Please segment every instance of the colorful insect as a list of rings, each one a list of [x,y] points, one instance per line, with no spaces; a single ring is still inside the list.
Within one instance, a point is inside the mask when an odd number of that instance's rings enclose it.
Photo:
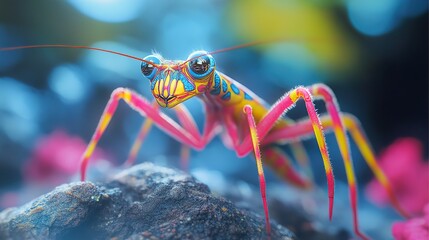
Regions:
[[[266,187],[262,162],[270,166],[281,178],[301,188],[310,188],[312,184],[311,178],[302,177],[291,165],[289,156],[273,145],[289,142],[295,156],[305,166],[308,161],[301,141],[303,137],[314,134],[322,157],[327,178],[329,203],[329,219],[332,218],[334,195],[334,178],[328,153],[323,129],[334,132],[345,167],[349,186],[350,202],[353,214],[354,232],[363,239],[368,239],[359,229],[357,207],[357,188],[346,130],[349,131],[364,158],[376,177],[388,192],[392,205],[402,216],[409,216],[398,204],[388,180],[376,162],[374,154],[357,119],[350,114],[341,112],[333,92],[326,85],[317,84],[306,87],[299,86],[283,95],[271,108],[255,94],[239,83],[216,69],[216,62],[212,55],[222,52],[258,44],[260,42],[241,45],[212,52],[198,51],[191,53],[185,61],[177,61],[167,60],[158,54],[149,55],[143,59],[114,51],[84,46],[60,45],[40,45],[0,48],[0,51],[5,51],[29,48],[44,48],[48,47],[67,48],[79,48],[112,53],[141,61],[141,71],[149,81],[151,90],[157,104],[153,104],[138,93],[126,88],[118,88],[113,91],[90,142],[82,158],[81,171],[81,180],[85,181],[88,162],[97,144],[114,114],[121,99],[147,119],[143,125],[132,148],[127,163],[132,164],[146,134],[153,124],[180,142],[183,146],[184,160],[190,148],[201,150],[217,135],[221,134],[225,145],[235,150],[239,157],[244,157],[253,151],[256,160],[265,218],[267,235],[270,236],[270,223],[266,198]],[[206,120],[202,135],[193,118],[185,106],[179,104],[193,97],[201,99],[205,106]],[[304,101],[308,115],[308,119],[297,122],[282,116],[301,99]],[[328,113],[319,117],[313,103],[317,98],[325,102]],[[159,106],[163,108],[172,108],[178,116],[177,122],[160,111]]]

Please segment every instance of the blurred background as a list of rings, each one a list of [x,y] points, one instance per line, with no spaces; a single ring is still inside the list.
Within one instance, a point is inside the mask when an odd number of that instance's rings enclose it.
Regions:
[[[254,41],[278,38],[287,39],[283,42],[256,46],[215,55],[218,69],[243,84],[271,104],[294,86],[324,83],[332,88],[343,111],[354,114],[360,119],[376,153],[380,153],[398,138],[413,137],[423,145],[422,159],[428,159],[428,2],[424,0],[333,0],[237,1],[215,0],[208,1],[76,0],[53,1],[45,0],[25,2],[0,1],[0,47],[40,44],[69,44],[99,47],[141,57],[156,51],[168,59],[185,59],[194,49],[212,51]],[[111,54],[92,51],[69,49],[28,49],[0,53],[0,195],[0,209],[30,200],[34,193],[16,194],[17,189],[26,189],[39,183],[46,183],[50,186],[76,179],[77,163],[95,128],[112,91],[118,87],[132,88],[150,100],[149,83],[140,72],[140,62]],[[238,179],[257,187],[256,168],[251,157],[239,159],[216,138],[203,152],[191,151],[190,171],[203,180],[213,176],[215,184],[222,184],[219,178]],[[109,165],[118,165],[124,162],[143,120],[140,116],[121,103],[117,112],[101,141],[95,158],[101,159],[90,171],[101,172]],[[179,167],[179,144],[157,129],[152,129],[138,157],[139,162],[150,161]],[[325,176],[315,140],[306,140],[305,144],[309,152],[316,181],[325,186]],[[355,145],[351,143],[358,180],[362,187],[373,178]],[[329,133],[327,137],[336,176],[339,181],[345,181],[345,175],[334,137]],[[203,114],[200,101],[190,100],[186,104],[202,128]],[[289,113],[291,117],[297,119],[305,117],[305,108],[302,103]],[[280,183],[267,169],[269,182]],[[317,103],[318,112],[325,111],[323,104]]]

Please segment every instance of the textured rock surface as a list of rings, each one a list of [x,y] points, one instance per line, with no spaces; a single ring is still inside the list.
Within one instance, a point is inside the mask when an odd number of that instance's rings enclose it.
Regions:
[[[60,186],[51,192],[36,199],[22,207],[7,209],[0,213],[0,239],[175,239],[262,239],[266,238],[264,222],[263,218],[245,210],[238,209],[230,202],[222,198],[213,196],[206,185],[197,182],[190,176],[174,170],[145,163],[131,168],[120,173],[112,180],[106,183],[78,182]],[[293,234],[285,228],[272,222],[272,239],[294,239]]]

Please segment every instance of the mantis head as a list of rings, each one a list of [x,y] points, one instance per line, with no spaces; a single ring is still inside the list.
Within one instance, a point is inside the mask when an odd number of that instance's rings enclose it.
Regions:
[[[171,108],[188,99],[202,94],[209,90],[215,73],[215,60],[211,55],[204,51],[197,51],[190,54],[186,61],[176,61],[166,60],[158,54],[149,55],[142,60],[144,60],[141,64],[141,70],[144,76],[150,80],[151,91],[157,102],[162,107],[167,108]]]

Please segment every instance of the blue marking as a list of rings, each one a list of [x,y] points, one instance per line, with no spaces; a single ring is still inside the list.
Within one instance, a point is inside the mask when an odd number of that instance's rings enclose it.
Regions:
[[[219,95],[220,93],[221,88],[220,87],[220,78],[218,74],[215,74],[215,84],[213,90],[210,91],[210,94],[215,95]]]
[[[226,101],[230,100],[231,96],[231,94],[229,91],[221,97],[221,99]]]
[[[232,83],[231,82],[230,87],[234,93],[238,95],[240,92],[239,88]]]
[[[244,98],[248,100],[253,100],[253,98],[249,95],[246,93],[244,93]]]
[[[180,74],[179,80],[182,81],[182,82],[184,86],[185,91],[191,91],[195,89],[195,86],[182,74]]]
[[[220,78],[218,74],[215,74],[215,84],[214,88],[219,88],[220,86]]]
[[[228,86],[225,80],[222,79],[222,91],[225,92],[227,91],[227,88]]]

